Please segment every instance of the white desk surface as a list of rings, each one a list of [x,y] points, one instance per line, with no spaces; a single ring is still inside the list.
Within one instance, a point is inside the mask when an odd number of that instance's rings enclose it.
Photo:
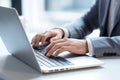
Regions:
[[[120,74],[119,76],[120,68],[120,57],[112,57],[98,58],[101,60],[105,62],[105,64],[100,67],[92,68],[83,69],[75,70],[64,72],[48,74],[42,74],[33,69],[22,62],[18,60],[14,57],[10,55],[7,51],[5,47],[1,41],[1,38],[0,40],[0,74],[3,74],[7,76],[8,77],[12,78],[16,80],[114,80],[112,79],[116,80],[120,80]]]

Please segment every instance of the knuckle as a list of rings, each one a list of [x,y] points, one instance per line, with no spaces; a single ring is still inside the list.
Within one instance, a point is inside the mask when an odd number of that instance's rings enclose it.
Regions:
[[[40,34],[36,34],[36,37],[40,36]]]
[[[69,39],[65,38],[62,40],[66,41]]]
[[[33,42],[35,39],[35,37],[33,37],[32,40]]]
[[[57,32],[53,30],[50,30],[49,33],[52,34],[57,35]]]
[[[62,46],[61,49],[63,50],[67,47],[64,46]]]
[[[43,38],[47,37],[43,34],[42,37]]]
[[[55,44],[55,47],[59,47],[59,44]]]
[[[53,33],[53,31],[51,30],[49,31],[47,32],[49,33]]]
[[[57,43],[54,41],[50,44],[55,45]]]
[[[36,40],[38,35],[36,34],[32,39],[32,41],[35,41]]]
[[[40,38],[41,34],[36,34],[34,38],[35,39],[36,39]]]
[[[46,34],[53,34],[53,31],[51,30],[46,32],[48,33]]]

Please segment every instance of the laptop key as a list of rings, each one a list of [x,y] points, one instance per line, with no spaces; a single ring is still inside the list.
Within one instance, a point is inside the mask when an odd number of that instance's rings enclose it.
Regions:
[[[58,66],[62,66],[64,65],[54,59],[50,58],[49,59],[50,61],[54,63]]]
[[[34,51],[38,54],[37,57],[41,58],[41,59],[54,67],[59,66],[73,65],[72,64],[72,63],[65,59],[61,57],[49,56],[51,57],[46,57],[45,54],[44,50],[45,48],[48,44],[44,45],[41,45]],[[38,57],[38,55],[39,55],[39,56]]]
[[[41,56],[37,55],[36,56],[45,62],[46,62],[52,66],[54,67],[58,66],[56,64],[51,62],[47,59]]]
[[[66,63],[70,65],[72,65],[74,64],[69,61],[61,57],[57,57],[57,58]]]
[[[41,62],[42,61],[38,59],[40,58],[37,58],[38,62],[40,65],[40,66],[47,67],[43,61]]]
[[[49,57],[55,60],[64,65],[71,65],[70,64],[71,62],[68,61],[63,58],[52,56]],[[68,63],[69,63],[69,64],[68,64]]]
[[[59,62],[54,59],[47,57],[43,54],[38,51],[35,52],[39,54],[38,55],[42,56],[43,57],[53,63],[57,65],[58,66],[63,66],[63,64]]]
[[[53,66],[44,61],[39,58],[37,60],[39,61],[41,65],[44,65],[48,67],[53,67]]]

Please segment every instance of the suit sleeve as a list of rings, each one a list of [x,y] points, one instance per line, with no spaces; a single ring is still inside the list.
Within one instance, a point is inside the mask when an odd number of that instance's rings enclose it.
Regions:
[[[63,26],[65,29],[66,27],[69,33],[69,38],[77,38],[78,39],[85,38],[85,36],[91,33],[94,29],[98,28],[98,1],[100,0],[97,0],[93,7],[91,8],[89,12],[88,12],[81,18],[75,21],[70,24],[67,24]]]
[[[92,38],[90,39],[92,43],[92,45],[94,49],[94,56],[96,57],[109,56],[115,56],[120,55],[120,43],[119,45],[120,41],[120,36],[117,36],[113,37],[104,37]]]

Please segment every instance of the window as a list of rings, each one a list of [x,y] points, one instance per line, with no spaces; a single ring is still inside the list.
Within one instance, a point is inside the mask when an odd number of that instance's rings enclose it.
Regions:
[[[88,1],[84,0],[43,0],[45,1],[44,5],[45,3],[44,8],[45,12],[49,13],[46,15],[49,15],[49,19],[50,17],[52,21],[56,21],[58,25],[59,24],[60,25],[65,23],[70,22],[73,20],[77,20],[75,19],[81,17],[85,13],[92,7],[95,2],[95,0],[86,0]]]
[[[11,7],[11,0],[0,0],[0,6],[9,7]]]
[[[82,0],[45,0],[45,10],[50,11],[71,11],[78,12],[82,10],[86,10],[90,8],[94,2],[94,0],[86,0],[88,1]]]
[[[90,9],[90,7],[94,4],[95,0],[86,0],[88,1],[84,0],[22,0],[23,6],[22,5],[23,10],[23,14],[28,20],[32,20],[33,24],[35,22],[39,22],[34,20],[44,19],[43,16],[45,16],[47,13],[47,17],[49,14],[53,19],[54,17],[54,16],[58,19],[60,18],[57,18],[59,14],[59,13],[63,13],[59,15],[63,15],[64,17],[65,13],[67,15],[69,15],[70,12],[70,15],[71,15],[72,12],[73,16],[76,15],[78,15],[83,13]],[[62,18],[62,16],[60,17]],[[70,17],[72,16],[70,16],[68,16]],[[70,20],[69,18],[68,20]]]
[[[8,7],[12,7],[16,8],[19,14],[21,15],[22,13],[21,4],[21,0],[0,0],[0,6]]]
[[[29,29],[31,31],[36,31],[42,29],[42,31],[44,26],[44,29],[49,29],[48,26],[59,26],[65,23],[71,22],[72,21],[81,16],[87,11],[88,11],[93,4],[94,4],[95,0],[22,0],[22,5],[23,3],[22,7],[23,15],[28,24],[27,29]],[[33,27],[34,25],[34,29]]]

